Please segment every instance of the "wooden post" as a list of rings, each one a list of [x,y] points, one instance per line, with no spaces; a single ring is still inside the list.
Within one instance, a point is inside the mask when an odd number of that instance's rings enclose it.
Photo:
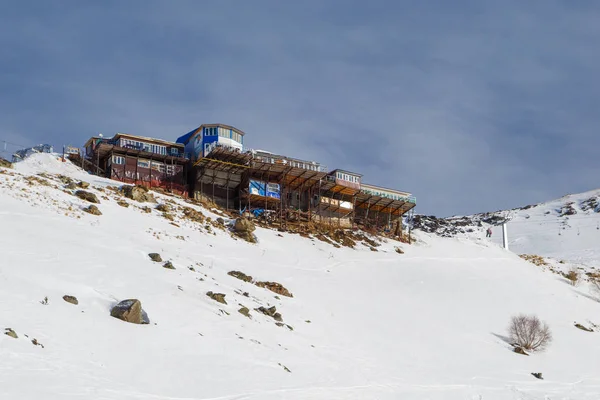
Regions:
[[[135,174],[134,185],[137,185],[137,181],[139,176],[138,173],[139,155],[140,154],[136,155],[136,163]]]

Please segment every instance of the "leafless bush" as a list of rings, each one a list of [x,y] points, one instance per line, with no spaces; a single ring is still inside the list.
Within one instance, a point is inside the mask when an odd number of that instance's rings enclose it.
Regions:
[[[512,317],[509,329],[509,335],[511,340],[521,348],[532,351],[542,351],[549,345],[552,340],[552,335],[549,326],[544,322],[540,321],[538,317],[534,315],[521,315]]]
[[[580,277],[580,272],[574,268],[570,270],[565,276],[571,283],[574,286],[576,286],[579,281]]]

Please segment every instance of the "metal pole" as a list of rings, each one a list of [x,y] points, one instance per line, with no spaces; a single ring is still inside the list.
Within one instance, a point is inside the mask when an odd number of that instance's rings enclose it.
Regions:
[[[502,225],[503,237],[503,245],[504,249],[509,250],[508,246],[508,242],[507,225],[505,221]]]

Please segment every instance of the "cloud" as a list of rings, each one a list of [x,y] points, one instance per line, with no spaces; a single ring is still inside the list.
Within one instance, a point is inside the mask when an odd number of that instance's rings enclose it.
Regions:
[[[595,188],[600,168],[596,160],[600,139],[595,130],[600,118],[594,108],[599,96],[596,74],[599,6],[592,2],[567,3],[562,1],[485,3],[470,1],[449,2],[340,1],[298,2],[259,1],[248,3],[151,2],[122,2],[46,4],[32,11],[13,3],[0,18],[0,45],[5,49],[0,74],[0,140],[9,133],[24,142],[82,143],[93,133],[111,134],[120,131],[173,139],[204,122],[224,122],[248,132],[245,144],[363,173],[365,181],[412,192],[418,197],[418,212],[441,215],[460,214],[514,207]]]

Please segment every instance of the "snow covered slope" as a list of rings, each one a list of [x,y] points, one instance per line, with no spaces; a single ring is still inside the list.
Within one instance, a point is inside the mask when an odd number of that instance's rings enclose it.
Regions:
[[[430,217],[417,217],[417,226],[422,230],[446,236],[456,236],[485,241],[485,229],[509,217],[508,229],[509,249],[518,254],[535,254],[587,265],[600,267],[600,189],[579,194],[568,195],[553,201],[524,207],[517,209],[463,217],[453,217],[445,219],[437,219]],[[502,244],[502,231],[500,226],[493,228],[491,243]]]
[[[0,328],[12,328],[19,338],[0,335],[0,399],[119,399],[132,400],[229,399],[596,399],[600,398],[600,332],[587,333],[573,326],[575,321],[587,325],[600,324],[600,305],[587,286],[571,287],[558,275],[550,274],[492,243],[418,233],[418,243],[409,246],[396,242],[381,243],[376,253],[365,246],[336,248],[322,241],[257,227],[257,245],[233,238],[228,231],[184,218],[182,207],[191,207],[214,219],[219,215],[178,199],[155,193],[158,200],[173,207],[173,222],[145,204],[122,198],[108,187],[119,183],[84,174],[69,163],[61,163],[47,155],[37,155],[12,170],[1,169],[0,188]],[[519,313],[535,313],[552,327],[555,340],[546,352],[525,357],[512,352],[504,337],[510,316]],[[111,305],[126,298],[138,298],[151,319],[150,325],[134,325],[110,317]],[[91,183],[89,191],[99,196],[101,217],[82,212],[87,203],[65,190],[56,173]],[[285,297],[227,275],[232,270],[242,271],[258,280],[280,282],[294,295]],[[278,327],[273,319],[254,310],[274,305],[286,324]],[[157,252],[176,267],[172,271],[149,259],[150,252]],[[227,304],[220,304],[205,295],[209,291],[226,294]],[[64,302],[62,295],[77,296],[79,305]],[[242,305],[250,308],[251,319],[237,311]],[[544,380],[533,378],[531,372],[543,372]],[[405,254],[393,251],[398,245]]]

